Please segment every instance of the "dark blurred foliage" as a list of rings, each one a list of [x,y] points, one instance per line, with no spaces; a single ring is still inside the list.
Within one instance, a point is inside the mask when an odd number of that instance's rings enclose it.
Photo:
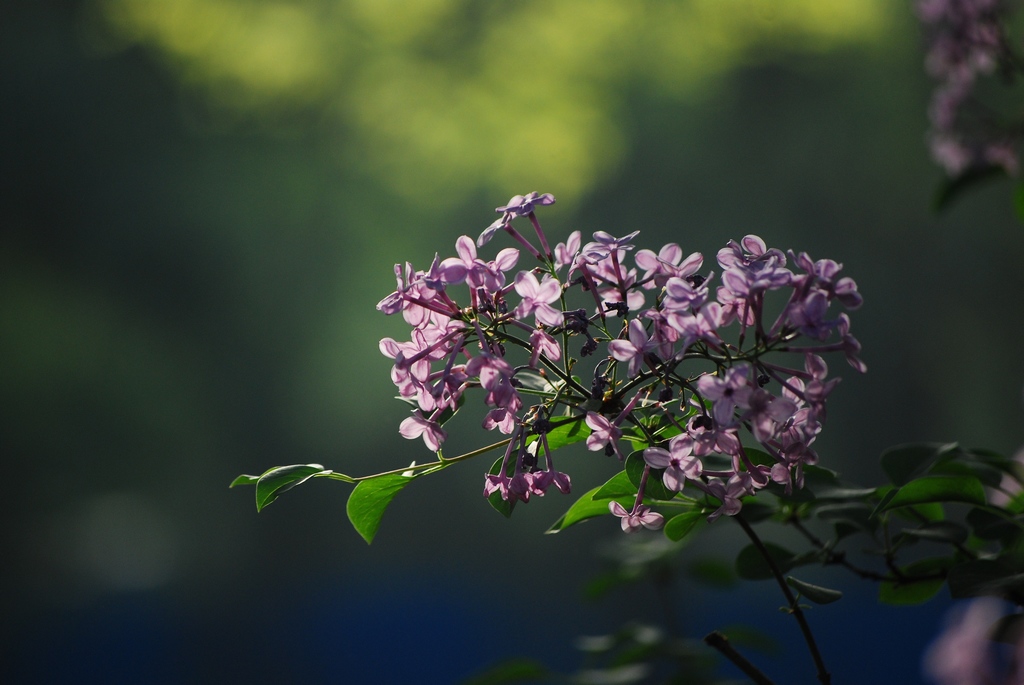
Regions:
[[[646,58],[628,62],[614,52],[590,61],[542,50],[590,28],[534,11],[530,26],[459,3],[435,3],[434,30],[457,11],[466,14],[446,42],[402,43],[403,21],[358,24],[345,19],[365,3],[314,3],[302,26],[355,27],[344,68],[327,59],[311,80],[340,76],[329,86],[261,94],[259,72],[231,80],[232,64],[189,46],[190,23],[175,34],[130,29],[141,4],[9,1],[0,12],[0,448],[4,466],[0,673],[2,682],[454,682],[505,656],[530,654],[566,671],[575,667],[571,636],[613,630],[631,617],[659,619],[658,600],[618,595],[601,604],[580,603],[581,586],[599,570],[594,548],[617,530],[617,521],[600,521],[554,536],[540,535],[570,502],[555,495],[518,509],[512,522],[501,519],[480,498],[484,462],[450,470],[401,493],[369,549],[346,524],[344,484],[316,481],[256,515],[250,490],[228,491],[231,478],[284,463],[316,462],[354,475],[394,468],[429,455],[396,434],[402,414],[375,341],[403,331],[372,308],[393,286],[391,264],[408,259],[422,267],[463,233],[476,235],[510,195],[537,190],[560,198],[543,216],[550,233],[636,230],[648,248],[672,240],[709,257],[728,239],[756,232],[771,245],[841,260],[867,300],[853,320],[870,372],[861,378],[844,366],[819,451],[824,462],[857,482],[875,482],[882,448],[910,440],[953,440],[1010,453],[1023,443],[1024,232],[1011,216],[1006,183],[979,189],[939,218],[929,212],[937,178],[924,147],[927,94],[918,31],[909,7],[877,2],[864,22],[807,9],[807,20],[765,15],[736,23],[697,1],[689,42],[706,34],[719,52],[652,34],[622,45]],[[920,649],[937,631],[941,606],[873,612],[871,587],[810,615],[835,671],[847,682],[914,682]],[[737,593],[681,587],[675,599],[683,629],[694,634],[734,622],[765,623],[784,646],[773,673],[811,673],[798,639],[767,584],[752,583]],[[398,98],[395,118],[342,106],[388,83],[389,59],[433,65],[446,83],[482,89],[480,108],[434,101]],[[611,473],[603,458],[580,450],[560,461],[581,493]],[[536,64],[479,58],[475,36],[505,31],[509,54],[494,46],[492,57],[536,53]],[[686,553],[727,555],[738,541],[721,521]],[[465,416],[451,454],[490,440]],[[649,2],[647,23],[629,23],[624,33],[649,27],[675,4]],[[150,3],[182,21],[200,4]],[[478,121],[506,97],[508,120]],[[231,26],[233,2],[208,8]],[[555,126],[524,140],[524,125]],[[417,79],[396,66],[396,85]],[[465,129],[465,147],[444,142]],[[278,5],[293,20],[303,5]],[[354,55],[376,57],[362,72]],[[317,45],[332,55],[331,33]]]

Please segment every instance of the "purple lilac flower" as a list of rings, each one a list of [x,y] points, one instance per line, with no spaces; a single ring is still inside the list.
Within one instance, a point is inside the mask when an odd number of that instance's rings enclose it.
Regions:
[[[724,482],[718,478],[711,479],[707,484],[707,491],[722,502],[722,505],[708,516],[708,523],[713,521],[722,515],[734,516],[740,512],[742,508],[741,498],[753,492],[749,482],[749,475],[746,479],[741,474],[736,474]]]
[[[1003,26],[1009,5],[995,0],[921,0],[917,6],[919,17],[928,30],[929,45],[925,61],[926,71],[938,81],[929,108],[931,127],[929,138],[933,159],[951,176],[956,176],[973,167],[997,166],[1014,176],[1020,167],[1014,144],[1020,133],[1008,127],[994,127],[989,120],[970,121],[970,104],[977,83],[982,76],[994,72],[999,65],[1009,66],[1015,63]]]
[[[709,375],[702,376],[698,381],[697,385],[702,396],[713,401],[713,408],[712,412],[715,422],[721,425],[728,425],[732,422],[734,409],[739,406],[745,408],[749,406],[748,402],[752,389],[749,382],[749,365],[742,364],[727,369],[721,377]]]
[[[534,369],[538,368],[538,362],[541,355],[545,356],[551,361],[558,361],[561,357],[561,348],[552,336],[543,330],[535,329],[530,336],[530,345],[532,349],[531,356],[527,366]]]
[[[406,439],[414,439],[421,436],[427,448],[436,453],[448,435],[434,420],[425,419],[417,410],[413,415],[402,421],[398,432]]]
[[[628,324],[628,340],[618,339],[610,341],[608,345],[610,355],[618,361],[629,364],[627,373],[631,377],[637,377],[644,363],[645,357],[656,345],[655,341],[649,340],[642,322],[638,319],[632,319]]]
[[[634,259],[638,266],[646,270],[641,282],[645,289],[650,289],[664,287],[670,278],[686,279],[696,273],[701,267],[703,263],[703,256],[698,252],[693,253],[680,263],[683,257],[683,250],[676,243],[668,243],[656,255],[652,250],[643,249],[638,251]]]
[[[683,352],[697,341],[704,341],[714,344],[720,342],[717,330],[723,325],[725,318],[724,310],[718,302],[709,302],[693,313],[670,312],[666,318],[669,326],[678,332],[682,345]]]
[[[606,417],[594,412],[587,412],[585,420],[592,433],[587,437],[586,444],[588,450],[593,451],[610,448],[614,454],[618,455],[620,460],[622,459],[617,442],[622,436],[622,430]]]
[[[670,490],[677,492],[682,490],[686,480],[697,480],[702,472],[702,462],[693,455],[694,439],[685,433],[674,437],[670,441],[668,450],[656,447],[647,448],[644,452],[644,459],[652,468],[665,469],[663,476],[663,484]]]
[[[557,244],[554,251],[554,263],[556,271],[566,266],[572,266],[576,258],[580,251],[581,239],[581,235],[580,231],[573,231],[564,243]]]
[[[620,503],[612,501],[609,505],[610,512],[620,518],[622,530],[627,533],[634,533],[642,527],[653,530],[657,530],[664,526],[664,517],[660,514],[653,511],[647,505],[636,505],[632,511],[627,511]]]
[[[520,271],[515,278],[514,289],[523,299],[515,311],[515,316],[521,320],[534,313],[536,321],[552,327],[560,325],[563,321],[563,314],[550,304],[559,300],[562,291],[560,282],[546,274],[540,282],[533,273],[528,271]]]
[[[630,242],[640,231],[635,231],[621,238],[616,238],[603,231],[598,231],[593,234],[594,242],[588,243],[583,249],[581,257],[589,263],[596,263],[621,250],[630,250],[634,247]]]
[[[525,216],[534,211],[535,204],[544,206],[554,204],[556,199],[549,192],[542,195],[536,192],[532,192],[525,196],[521,195],[513,196],[506,205],[496,208],[495,211],[510,214],[517,216]]]

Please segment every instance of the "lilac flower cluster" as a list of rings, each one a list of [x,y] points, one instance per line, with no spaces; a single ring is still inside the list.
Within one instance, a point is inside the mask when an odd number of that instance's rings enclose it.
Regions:
[[[931,129],[929,136],[933,158],[951,177],[973,168],[1002,167],[1009,175],[1017,175],[1019,162],[1015,146],[1018,133],[1000,122],[980,108],[972,109],[972,96],[979,77],[993,73],[999,68],[1008,73],[1015,68],[1017,60],[1010,51],[1003,26],[1009,6],[1001,0],[919,0],[917,7],[919,18],[929,31],[929,44],[926,59],[926,69],[939,83],[933,94],[929,110]]]
[[[708,518],[739,513],[742,499],[775,482],[788,491],[803,486],[803,467],[819,460],[812,446],[824,423],[826,400],[840,379],[830,377],[822,353],[841,352],[857,371],[866,370],[846,312],[832,313],[832,302],[853,310],[863,302],[852,278],[840,277],[840,263],[768,247],[757,235],[730,242],[716,255],[721,277],[704,270],[704,256],[671,243],[656,251],[634,248],[635,232],[620,238],[598,231],[585,245],[578,230],[552,249],[534,211],[556,200],[549,194],[530,193],[496,209],[502,216],[474,241],[465,235],[456,240],[456,257],[436,258],[426,271],[396,264],[397,289],[377,305],[385,314],[401,314],[412,328],[410,341],[381,340],[379,349],[394,362],[391,379],[414,410],[399,428],[407,439],[421,438],[430,450],[439,451],[447,436],[443,424],[462,404],[468,390],[481,391],[486,411],[482,427],[510,436],[500,469],[485,478],[484,495],[526,502],[553,486],[569,493],[570,476],[555,469],[548,437],[554,424],[575,421],[586,434],[586,448],[624,460],[623,443],[630,442],[644,467],[634,506],[609,503],[625,531],[660,527],[664,520],[645,499],[645,484],[653,477],[673,494],[687,488],[717,499],[718,507]],[[521,269],[519,249],[505,248],[489,261],[476,251],[499,233],[506,233],[535,260],[532,268]],[[537,244],[512,226],[517,218],[530,222]],[[758,444],[756,452],[743,444],[745,434]],[[796,364],[776,358],[796,354]]]

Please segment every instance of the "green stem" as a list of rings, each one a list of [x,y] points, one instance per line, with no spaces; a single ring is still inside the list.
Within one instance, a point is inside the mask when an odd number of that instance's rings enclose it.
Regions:
[[[366,476],[352,477],[340,473],[332,472],[321,476],[352,483],[376,478],[388,475],[400,474],[409,471],[418,471],[433,468],[444,467],[450,464],[465,460],[508,445],[510,438],[449,459],[441,457],[438,461],[422,464],[416,464]]]
[[[741,515],[737,515],[732,518],[737,521],[768,565],[789,605],[790,610],[797,621],[816,667],[818,680],[824,685],[830,685],[831,677],[824,662],[806,618],[797,600],[786,581],[784,576],[765,546],[748,522]]]

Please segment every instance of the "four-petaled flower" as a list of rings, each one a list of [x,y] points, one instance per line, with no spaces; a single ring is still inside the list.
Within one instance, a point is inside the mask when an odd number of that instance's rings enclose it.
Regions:
[[[697,480],[702,472],[702,463],[699,458],[693,455],[694,440],[686,433],[674,437],[670,441],[668,450],[656,447],[647,448],[644,452],[644,459],[649,466],[658,469],[665,469],[662,479],[667,489],[677,492],[682,490],[686,480]]]
[[[609,511],[621,519],[621,526],[623,531],[629,533],[635,532],[643,527],[653,530],[657,530],[664,526],[664,517],[659,513],[652,511],[647,505],[637,505],[631,510],[626,510],[619,502],[612,501],[609,505]]]

